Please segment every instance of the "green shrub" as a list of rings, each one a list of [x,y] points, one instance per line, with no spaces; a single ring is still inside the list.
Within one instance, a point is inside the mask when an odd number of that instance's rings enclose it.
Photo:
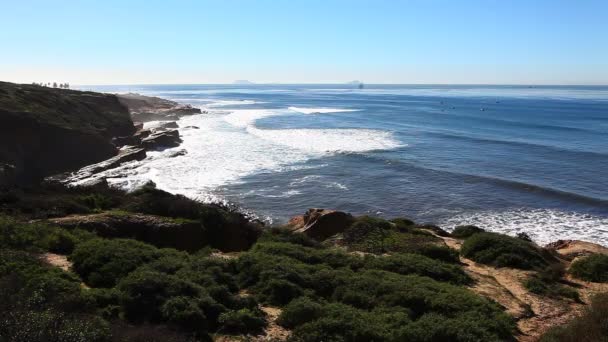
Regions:
[[[485,232],[485,230],[476,226],[472,225],[463,225],[453,228],[455,229],[451,232],[451,236],[453,237],[462,239],[467,238],[475,234]]]
[[[113,198],[99,193],[94,193],[92,194],[84,195],[77,198],[78,201],[87,207],[93,210],[106,210],[111,208],[118,204]]]
[[[100,287],[111,287],[136,268],[159,257],[159,252],[155,247],[138,241],[127,239],[117,239],[113,240],[99,239],[94,239],[79,244],[72,254],[70,259],[73,263],[73,270],[81,276],[89,286]]]
[[[220,331],[222,332],[234,334],[250,334],[255,335],[261,333],[267,324],[262,311],[258,309],[252,309],[244,308],[244,309],[228,311],[220,315],[219,320],[221,327]]]
[[[592,298],[591,304],[585,310],[582,315],[574,319],[566,325],[559,325],[548,330],[540,339],[541,342],[568,342],[591,341],[608,341],[608,293],[599,294]]]
[[[608,282],[608,255],[600,254],[594,254],[575,260],[570,267],[569,272],[575,277],[586,281],[597,282]]]
[[[465,313],[457,317],[449,317],[437,312],[432,312],[424,315],[415,321],[400,328],[395,334],[394,341],[498,341],[508,341],[513,340],[511,336],[512,332],[512,327],[503,320],[501,321],[486,317],[482,313],[476,312]]]
[[[77,239],[69,232],[61,228],[55,227],[42,223],[22,223],[12,218],[0,215],[0,247],[5,248],[10,248],[36,250],[47,250],[58,253],[69,254],[73,249]]]
[[[504,235],[495,233],[484,232],[475,234],[466,239],[461,248],[461,254],[465,257],[469,258],[479,263],[491,265],[498,267],[510,267],[524,269],[542,269],[548,265],[550,256],[543,252],[541,248],[530,242]]]
[[[206,331],[206,317],[202,309],[197,305],[197,301],[190,297],[180,296],[168,298],[159,309],[163,320],[181,327],[189,331]]]
[[[204,288],[187,280],[163,273],[144,270],[137,270],[121,280],[117,287],[121,292],[121,303],[124,309],[126,318],[132,321],[139,322],[147,320],[151,322],[170,322],[186,328],[199,330],[215,323],[220,314],[227,309],[212,299],[207,293]]]
[[[97,316],[69,314],[49,309],[44,311],[22,310],[12,312],[8,315],[2,315],[4,319],[0,325],[0,340],[4,341],[45,342],[51,341],[72,342],[108,342],[112,340],[108,323]]]
[[[262,301],[266,302],[273,305],[284,305],[288,303],[293,299],[300,296],[304,293],[303,289],[299,286],[289,281],[281,279],[272,279],[260,286],[259,294]]]
[[[281,242],[304,246],[307,247],[319,247],[320,243],[304,234],[300,233],[294,233],[288,229],[280,228],[273,227],[264,231],[259,240],[261,242]]]
[[[299,298],[292,300],[283,310],[277,321],[278,324],[287,328],[293,328],[316,319],[322,315],[323,306],[317,302],[308,297],[299,297]]]
[[[408,226],[398,220],[396,224],[382,219],[363,216],[365,217],[358,218],[356,222],[343,233],[344,241],[349,249],[371,253],[379,254],[395,252],[400,253],[411,253],[420,254],[445,261],[458,262],[458,253],[446,246],[441,245],[442,241],[430,233],[419,229],[414,226]]]
[[[562,297],[571,299],[578,302],[581,302],[580,295],[576,290],[558,283],[556,282],[549,282],[535,276],[532,276],[524,281],[524,287],[528,289],[531,292],[540,295],[549,297],[556,298]]]
[[[422,255],[410,254],[397,254],[384,257],[370,257],[366,258],[365,268],[374,269],[378,269],[392,272],[404,275],[411,274],[416,274],[429,277],[439,281],[449,282],[455,284],[470,284],[472,280],[466,274],[461,267],[436,260]]]

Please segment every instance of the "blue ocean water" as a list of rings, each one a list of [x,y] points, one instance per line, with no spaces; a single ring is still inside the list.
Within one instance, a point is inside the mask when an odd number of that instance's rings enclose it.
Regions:
[[[434,222],[450,227],[458,224],[471,223],[507,233],[526,231],[541,242],[559,238],[577,238],[608,243],[608,86],[452,86],[367,85],[362,89],[349,85],[164,85],[160,86],[112,86],[83,88],[112,92],[135,92],[169,98],[208,110],[208,114],[183,118],[179,123],[184,140],[185,156],[169,158],[167,151],[158,152],[115,179],[116,186],[132,187],[147,179],[153,180],[162,188],[202,199],[231,201],[267,220],[280,223],[310,207],[335,208],[353,213],[389,217],[406,216],[422,222]]]

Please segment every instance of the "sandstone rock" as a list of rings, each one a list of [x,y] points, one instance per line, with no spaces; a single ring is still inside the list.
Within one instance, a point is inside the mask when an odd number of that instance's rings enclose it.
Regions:
[[[141,140],[141,146],[148,150],[162,149],[165,148],[176,147],[180,145],[182,141],[177,130],[167,130],[165,131],[153,133],[146,137]]]
[[[344,231],[354,223],[354,217],[350,214],[338,211],[315,208],[310,208],[305,215],[293,217],[287,225],[295,232],[303,233],[317,240],[323,240],[328,238],[333,235],[340,233]]]
[[[596,253],[608,255],[608,248],[604,246],[594,243],[584,241],[576,240],[560,240],[550,243],[545,246],[546,248],[554,250],[561,255],[567,259],[571,260],[577,257]]]

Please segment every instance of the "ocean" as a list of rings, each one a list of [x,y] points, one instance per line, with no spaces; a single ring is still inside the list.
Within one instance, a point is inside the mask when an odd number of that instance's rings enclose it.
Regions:
[[[81,88],[107,92],[134,92],[171,99],[207,110],[207,114],[184,117],[178,121],[184,142],[179,148],[149,153],[147,159],[122,166],[108,182],[118,187],[132,189],[151,179],[162,189],[205,201],[223,201],[237,204],[244,210],[266,221],[279,224],[311,207],[337,209],[360,215],[409,218],[450,228],[462,224],[474,224],[489,230],[511,234],[525,232],[538,242],[544,243],[559,239],[579,239],[608,244],[608,86],[471,86],[425,85],[367,85],[361,90],[355,85],[148,85],[144,86],[87,86]],[[175,157],[173,151],[185,149],[187,154]]]

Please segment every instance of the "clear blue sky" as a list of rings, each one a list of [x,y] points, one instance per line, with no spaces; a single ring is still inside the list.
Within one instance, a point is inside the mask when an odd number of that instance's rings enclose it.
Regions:
[[[39,81],[66,81],[77,84],[192,83],[229,83],[239,78],[257,82],[320,83],[359,80],[370,83],[484,83],[507,84],[608,84],[608,0],[494,0],[342,1],[334,0],[314,1],[281,0],[165,1],[92,0],[68,1],[0,0],[0,80],[24,82]]]

